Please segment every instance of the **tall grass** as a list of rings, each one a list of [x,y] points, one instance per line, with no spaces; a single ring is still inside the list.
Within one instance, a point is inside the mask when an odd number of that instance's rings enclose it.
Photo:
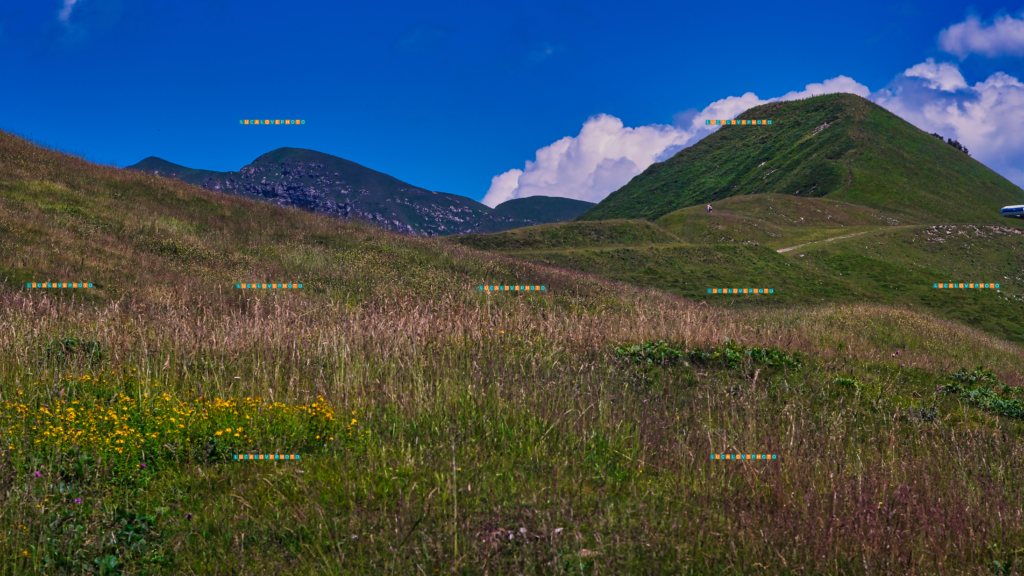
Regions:
[[[104,394],[168,395],[183,407],[255,396],[287,406],[306,406],[320,396],[339,418],[354,412],[366,440],[307,442],[300,462],[232,462],[210,452],[156,454],[155,469],[118,485],[107,472],[75,478],[57,456],[7,446],[31,446],[41,432],[0,430],[0,573],[441,573],[910,573],[1021,572],[1024,427],[937,391],[951,369],[984,364],[1009,383],[1021,373],[1020,349],[972,330],[912,312],[866,305],[749,312],[722,309],[580,274],[260,205],[157,179],[76,162],[2,137],[0,141],[0,277],[0,402],[18,403],[33,414],[81,396],[80,380],[104,378]],[[711,348],[728,338],[745,346],[773,347],[804,354],[804,366],[634,365],[613,352],[617,346],[662,340],[677,348]],[[95,281],[94,291],[26,291],[23,278]],[[496,282],[547,285],[549,294],[480,294],[474,286]],[[229,287],[243,280],[305,283],[302,292],[242,292]],[[779,453],[778,462],[711,462],[710,453]],[[195,428],[203,443],[236,421]],[[282,435],[272,439],[283,453],[298,445]]]

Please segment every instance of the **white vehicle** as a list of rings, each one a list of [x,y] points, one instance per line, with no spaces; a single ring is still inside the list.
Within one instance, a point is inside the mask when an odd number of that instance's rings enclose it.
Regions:
[[[1024,205],[1016,205],[1012,206],[1007,206],[1002,208],[1000,212],[1001,216],[1009,217],[1024,218]]]

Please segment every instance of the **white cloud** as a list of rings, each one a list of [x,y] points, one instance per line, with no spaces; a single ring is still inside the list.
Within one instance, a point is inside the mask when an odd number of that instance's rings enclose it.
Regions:
[[[518,180],[524,171],[517,169],[513,169],[492,178],[492,182],[487,194],[482,202],[492,208],[498,204],[517,197],[515,193],[518,186]]]
[[[72,11],[74,7],[80,0],[64,0],[63,5],[58,14],[58,20],[66,24],[69,23],[70,18]]]
[[[934,132],[959,141],[971,150],[971,155],[1016,184],[1024,185],[1024,173],[1020,168],[1024,163],[1024,83],[1008,74],[998,72],[971,86],[965,83],[954,65],[945,65],[955,70],[960,82],[944,82],[921,72],[921,66],[933,66],[931,61],[912,67],[899,76],[886,88],[872,95],[871,99],[912,124],[928,132]],[[956,91],[949,90],[949,86],[956,86]],[[944,78],[954,78],[950,72]]]
[[[793,91],[788,93],[781,97],[768,100],[771,101],[789,101],[803,99],[826,94],[839,93],[850,93],[865,97],[869,97],[870,91],[868,87],[857,82],[853,79],[843,75],[838,76],[838,77],[826,80],[821,83],[816,83],[808,84],[803,91]]]
[[[534,161],[527,161],[523,170],[513,169],[494,177],[491,186],[482,202],[491,207],[511,199],[541,195],[567,197],[596,203],[624,185],[656,161],[662,161],[719,128],[705,125],[705,119],[730,119],[755,106],[775,101],[800,99],[827,93],[850,92],[864,96],[869,94],[869,89],[844,75],[820,83],[808,84],[803,91],[788,93],[782,97],[764,100],[751,92],[715,101],[699,112],[692,111],[678,115],[676,125],[651,125],[627,128],[619,118],[604,114],[588,118],[577,136],[568,136],[538,150]]]
[[[920,63],[906,70],[902,75],[908,77],[921,78],[928,81],[928,88],[951,92],[969,87],[956,65],[949,63],[936,63],[932,58],[928,58],[926,62]]]
[[[942,50],[955,55],[962,59],[973,53],[992,58],[1005,55],[1024,56],[1024,18],[1018,19],[1005,15],[995,19],[991,25],[985,27],[977,16],[969,16],[965,21],[949,27],[939,34],[939,46]]]
[[[568,136],[538,150],[534,161],[526,161],[524,170],[513,169],[493,178],[491,187],[481,202],[491,207],[511,199],[540,195],[566,197],[595,202],[603,198],[653,163],[661,152],[669,147],[683,144],[693,137],[693,132],[667,125],[652,125],[633,128],[625,127],[619,118],[603,114],[588,118],[577,137]]]

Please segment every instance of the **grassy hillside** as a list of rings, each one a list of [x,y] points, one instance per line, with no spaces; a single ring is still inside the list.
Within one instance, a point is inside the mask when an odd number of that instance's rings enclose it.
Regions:
[[[1018,228],[972,227],[918,227],[878,231],[843,240],[813,244],[781,254],[770,248],[752,244],[644,245],[509,252],[519,258],[580,271],[637,285],[663,289],[692,299],[740,309],[784,308],[798,304],[870,302],[920,310],[972,326],[1013,341],[1024,341],[1024,330],[1019,320],[1024,308],[1024,241]],[[948,292],[932,289],[934,283],[955,281],[1001,283],[1001,290]],[[774,295],[708,296],[707,288],[740,288],[755,287],[774,288]],[[938,243],[950,229],[957,236],[945,243]]]
[[[898,220],[887,213],[856,205],[823,198],[805,198],[776,194],[759,194],[727,198],[714,204],[712,213],[708,214],[703,205],[686,208],[669,213],[655,221],[658,226],[689,243],[708,244],[736,242],[743,243],[758,243],[775,249],[795,246],[802,243],[860,233],[883,228],[908,225],[914,222]]]
[[[89,164],[0,133],[0,490],[0,574],[647,573],[940,573],[1018,572],[1024,529],[1024,478],[1009,464],[1024,459],[1024,423],[1016,411],[1024,367],[1020,348],[974,330],[911,311],[867,304],[734,310],[429,239],[414,239],[143,174]],[[475,284],[546,284],[547,293],[480,294]],[[29,290],[24,281],[92,280],[93,290]],[[238,281],[304,282],[302,291],[238,291]],[[231,453],[301,453],[298,462],[237,462]],[[772,462],[710,462],[710,453],[777,453]]]
[[[639,218],[654,220],[676,210],[736,196],[770,193],[827,198],[884,211],[900,220],[935,223],[946,222],[995,223],[1001,206],[1024,202],[1024,191],[964,153],[922,131],[866,99],[851,94],[834,94],[797,101],[765,104],[742,113],[737,119],[773,119],[772,126],[725,126],[689,148],[684,149],[665,162],[656,163],[583,215],[580,220]]]
[[[593,206],[593,203],[567,198],[539,196],[515,199],[504,202],[495,207],[492,213],[497,216],[504,216],[521,219],[543,222],[565,221],[573,219],[587,209]]]
[[[563,223],[490,235],[469,235],[453,240],[475,248],[501,252],[518,258],[579,271],[636,285],[662,289],[690,299],[741,309],[834,303],[869,302],[923,310],[1013,341],[1024,341],[1024,335],[1019,318],[1024,309],[1024,225],[1010,218],[994,226],[909,224],[869,208],[831,200],[767,194],[725,199],[708,215],[701,206],[674,211],[653,223],[633,220]],[[934,283],[956,281],[1001,283],[999,292],[940,293],[932,288]],[[708,296],[707,288],[763,287],[776,290],[771,296]]]
[[[493,233],[525,226],[557,222],[564,222],[572,220],[594,205],[593,203],[566,198],[541,196],[529,197],[510,200],[497,205],[482,221],[474,233]]]
[[[679,241],[676,237],[655,225],[641,221],[607,221],[603,222],[575,222],[527,227],[498,234],[471,234],[450,238],[452,242],[471,247],[484,250],[513,251],[543,249],[557,249],[602,246],[675,243]]]

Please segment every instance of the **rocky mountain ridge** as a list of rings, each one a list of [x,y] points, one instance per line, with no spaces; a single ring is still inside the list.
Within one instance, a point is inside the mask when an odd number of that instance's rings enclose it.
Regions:
[[[571,220],[593,204],[562,198],[520,199],[515,210],[492,209],[474,200],[453,194],[426,190],[341,158],[309,150],[282,148],[261,156],[236,172],[219,172],[186,168],[152,156],[127,168],[182,180],[215,191],[239,195],[340,218],[357,218],[396,232],[419,236],[438,236],[479,232],[493,232],[544,223]],[[543,203],[543,210],[538,210],[538,203]]]

